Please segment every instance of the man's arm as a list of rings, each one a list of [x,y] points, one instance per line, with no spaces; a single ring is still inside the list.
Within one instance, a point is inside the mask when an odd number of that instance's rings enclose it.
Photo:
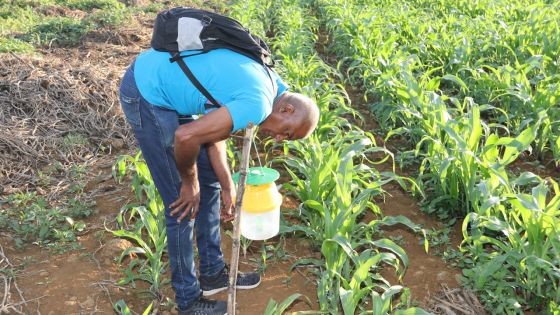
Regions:
[[[179,222],[191,212],[190,219],[194,219],[198,211],[200,198],[198,179],[196,168],[196,160],[198,156],[200,145],[208,143],[214,143],[219,142],[227,138],[233,127],[233,122],[231,117],[227,108],[221,107],[188,124],[181,125],[175,132],[175,156],[177,167],[181,176],[182,182],[179,198],[170,205],[171,210],[170,215],[174,215],[181,213],[178,219]]]
[[[223,204],[222,218],[226,220],[231,218],[233,210],[233,199],[235,194],[234,185],[231,176],[230,170],[227,161],[227,153],[226,140],[207,144],[207,152],[212,167],[220,183],[222,192],[221,193]]]

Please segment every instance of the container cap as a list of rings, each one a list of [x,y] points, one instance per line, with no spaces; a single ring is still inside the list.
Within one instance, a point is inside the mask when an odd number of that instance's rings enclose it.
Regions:
[[[279,172],[271,168],[263,167],[253,167],[248,169],[247,179],[246,180],[246,184],[251,185],[260,185],[267,184],[273,182],[279,178]],[[236,172],[232,177],[233,181],[236,183],[239,181],[240,173]]]

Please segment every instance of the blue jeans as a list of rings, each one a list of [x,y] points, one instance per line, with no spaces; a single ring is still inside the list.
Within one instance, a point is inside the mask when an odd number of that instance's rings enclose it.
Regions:
[[[193,246],[193,227],[196,226],[196,238],[200,262],[199,267],[201,276],[211,276],[217,274],[224,266],[224,260],[220,245],[221,241],[220,232],[220,186],[217,178],[212,168],[205,148],[201,147],[197,163],[200,188],[200,210],[194,222],[186,219],[177,224],[177,217],[171,217],[169,205],[179,197],[181,179],[176,165],[173,147],[175,132],[179,125],[193,120],[190,116],[181,116],[175,111],[152,105],[141,96],[134,79],[134,63],[125,73],[120,88],[120,99],[122,108],[127,120],[132,128],[157,189],[161,196],[165,207],[165,212],[168,246],[168,254],[171,267],[172,285],[176,294],[176,302],[179,308],[183,309],[191,302],[197,299],[201,293],[195,270]]]

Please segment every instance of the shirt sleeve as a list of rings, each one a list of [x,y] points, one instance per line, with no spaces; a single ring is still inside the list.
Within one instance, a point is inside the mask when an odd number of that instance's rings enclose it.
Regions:
[[[275,81],[278,88],[277,94],[275,98],[279,96],[283,93],[289,89],[289,87],[287,83],[272,69],[271,68],[272,77]]]
[[[231,101],[224,105],[228,110],[233,122],[233,127],[232,132],[245,128],[250,122],[257,125],[264,121],[271,112],[271,108],[269,104],[270,100],[265,95],[259,94],[250,95],[250,94],[242,98]]]

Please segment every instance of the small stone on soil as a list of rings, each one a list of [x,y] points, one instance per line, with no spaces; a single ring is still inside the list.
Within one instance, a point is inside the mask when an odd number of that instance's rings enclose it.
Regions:
[[[437,273],[436,279],[441,282],[442,281],[446,280],[448,275],[449,274],[445,271],[444,271]]]
[[[82,306],[85,308],[92,308],[95,304],[95,303],[94,299],[90,296],[88,296],[86,300],[82,303]]]
[[[108,260],[112,262],[113,259],[120,256],[123,251],[128,248],[133,247],[132,243],[124,239],[115,238],[110,240],[106,243],[104,245],[97,255],[100,261],[106,262]]]

